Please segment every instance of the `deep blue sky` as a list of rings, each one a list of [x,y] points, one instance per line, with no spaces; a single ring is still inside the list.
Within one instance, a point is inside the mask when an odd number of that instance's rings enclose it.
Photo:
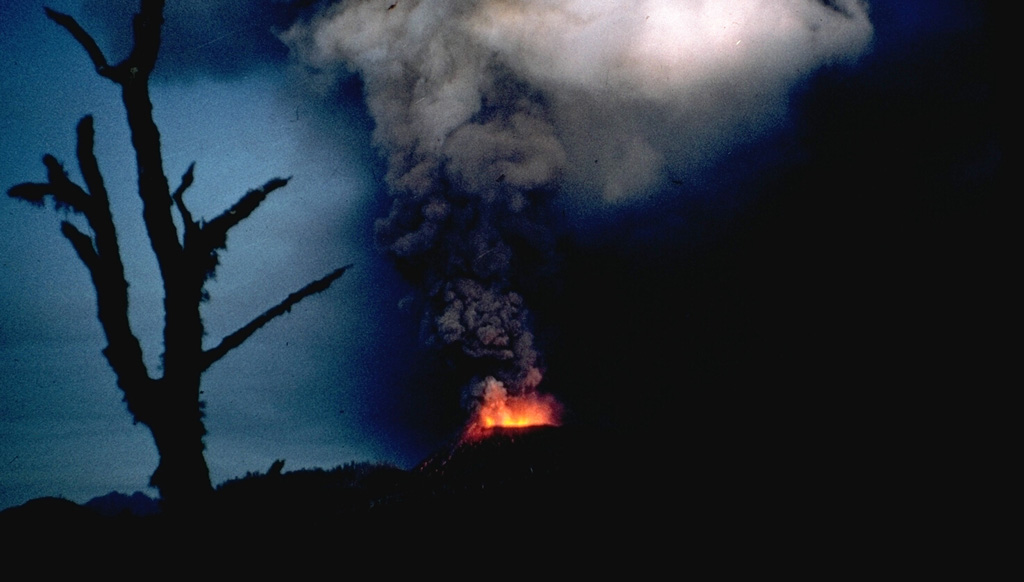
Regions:
[[[992,109],[997,83],[988,58],[987,16],[976,2],[870,2],[874,48],[854,65],[837,67],[797,82],[787,119],[754,142],[716,150],[716,158],[693,175],[677,176],[636,201],[575,215],[573,202],[554,203],[552,261],[526,285],[548,369],[548,389],[567,403],[571,419],[627,431],[679,406],[677,423],[719,430],[740,418],[764,423],[764,416],[807,422],[794,408],[811,407],[815,424],[837,426],[867,398],[901,409],[912,399],[905,387],[937,379],[960,380],[978,354],[960,343],[981,326],[965,305],[978,297],[964,281],[985,285],[988,270],[978,254],[997,239],[986,222],[1003,154]],[[351,79],[324,101],[311,99],[289,74],[287,49],[267,30],[296,18],[286,3],[257,2],[245,24],[195,27],[169,9],[166,41],[153,88],[154,114],[162,132],[165,164],[172,186],[191,161],[196,161],[196,183],[188,194],[195,213],[213,216],[249,189],[277,176],[295,177],[232,235],[204,312],[211,339],[231,331],[308,281],[351,261],[357,266],[324,294],[307,300],[213,367],[204,380],[207,420],[207,456],[215,482],[265,468],[281,457],[288,468],[329,467],[352,460],[378,460],[410,467],[459,429],[460,375],[435,353],[418,351],[419,314],[398,307],[412,290],[373,245],[372,222],[386,211],[385,165],[370,143],[374,123],[362,101],[358,81]],[[148,432],[132,424],[100,350],[104,344],[87,273],[58,229],[62,215],[1,196],[0,206],[0,407],[0,509],[46,494],[82,501],[112,490],[143,490],[158,460]],[[115,86],[93,73],[83,50],[44,16],[40,0],[16,0],[0,6],[0,187],[43,178],[42,154],[55,154],[75,178],[74,126],[85,113],[96,119],[97,154],[112,197],[131,285],[132,318],[152,366],[159,358],[160,290],[140,221],[126,126]],[[65,0],[45,4],[79,17],[115,59],[120,3]]]

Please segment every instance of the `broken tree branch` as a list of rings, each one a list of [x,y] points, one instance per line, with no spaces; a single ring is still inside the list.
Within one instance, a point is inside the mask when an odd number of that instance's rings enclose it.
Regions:
[[[239,346],[264,325],[287,312],[297,303],[310,296],[325,290],[336,280],[342,276],[353,265],[349,264],[336,270],[326,276],[311,283],[291,294],[282,302],[271,308],[236,331],[223,338],[217,346],[203,352],[203,361],[200,368],[205,370],[233,349]]]
[[[48,171],[48,179],[52,189],[52,194],[57,208],[68,208],[77,213],[88,215],[90,208],[90,202],[88,194],[80,187],[69,179],[62,165],[52,155],[45,155],[43,161]]]
[[[94,278],[98,275],[100,263],[99,258],[91,237],[83,233],[68,221],[61,222],[61,232],[71,243],[78,256],[88,269]]]
[[[94,134],[93,119],[90,114],[82,118],[77,127],[77,156],[81,173],[91,196],[96,205],[108,205],[108,199],[104,182],[94,151]]]
[[[48,183],[23,183],[11,187],[8,191],[8,195],[13,198],[21,199],[35,206],[42,206],[45,201],[45,196],[52,194],[52,186]]]
[[[227,210],[204,225],[202,229],[205,243],[209,246],[210,251],[226,248],[226,238],[229,230],[251,215],[270,193],[286,185],[291,178],[275,178],[265,183],[262,187],[248,191],[242,198]]]
[[[63,167],[58,160],[51,155],[47,154],[43,157],[43,162],[47,169],[47,183],[25,183],[13,186],[8,191],[8,196],[21,199],[38,206],[42,205],[47,195],[52,196],[56,209],[69,209],[77,213],[88,215],[92,207],[90,197],[84,190],[69,179]]]
[[[182,177],[181,182],[172,195],[172,199],[183,220],[186,237],[190,236],[190,233],[196,231],[198,226],[183,201],[183,194],[192,184],[194,180],[194,174],[195,162],[192,162]]]
[[[80,45],[85,49],[93,63],[97,73],[104,77],[114,80],[114,74],[101,50],[96,42],[77,22],[74,18],[66,14],[48,8],[44,9],[50,19],[67,30]]]

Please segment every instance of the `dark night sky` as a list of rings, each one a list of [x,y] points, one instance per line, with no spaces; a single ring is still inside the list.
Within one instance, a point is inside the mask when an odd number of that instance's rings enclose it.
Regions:
[[[295,177],[231,237],[204,313],[212,342],[312,279],[351,261],[357,266],[325,294],[306,300],[204,376],[208,460],[215,483],[266,467],[280,457],[293,469],[372,459],[410,467],[456,433],[465,417],[459,400],[478,370],[452,351],[423,349],[423,281],[404,279],[374,243],[374,221],[388,214],[390,187],[419,188],[406,157],[434,165],[454,187],[487,193],[469,170],[506,164],[500,184],[539,195],[507,279],[529,306],[534,343],[546,375],[540,387],[565,403],[568,421],[615,431],[627,450],[665,463],[778,445],[800,459],[847,458],[885,438],[990,376],[988,328],[1002,310],[988,292],[1004,235],[990,219],[1003,159],[988,16],[980,3],[955,0],[868,2],[867,21],[858,2],[782,1],[769,11],[746,1],[722,2],[719,14],[691,18],[687,2],[563,4],[594,27],[581,27],[552,3],[478,2],[483,19],[438,2],[433,15],[412,1],[395,9],[404,27],[379,18],[388,3],[352,2],[348,17],[333,21],[329,2],[170,2],[153,100],[171,183],[195,160],[194,210],[212,217],[246,190],[278,175]],[[147,430],[132,425],[99,349],[104,345],[88,275],[58,230],[59,214],[0,197],[0,393],[0,509],[46,494],[80,501],[108,492],[144,490],[157,456]],[[42,154],[51,152],[73,169],[74,126],[83,114],[96,116],[98,158],[110,188],[131,284],[132,317],[152,366],[159,357],[160,287],[140,225],[126,126],[114,86],[94,74],[82,49],[44,17],[41,0],[17,0],[0,6],[0,188],[43,178]],[[56,0],[45,4],[78,17],[110,55],[121,54],[133,1]],[[414,83],[433,63],[434,51],[450,51],[436,83]],[[500,131],[477,123],[486,113],[516,128],[509,143]],[[419,254],[403,264],[405,274],[432,273]],[[488,106],[462,118],[458,109],[480,95]],[[631,29],[639,10],[665,24]],[[323,43],[335,34],[353,42],[332,52]],[[501,67],[475,57],[480,46],[490,47]],[[504,115],[528,100],[531,118]],[[433,134],[445,137],[444,148],[425,145]],[[376,38],[391,38],[385,61]],[[705,49],[733,24],[721,47]],[[344,26],[380,32],[365,39]]]

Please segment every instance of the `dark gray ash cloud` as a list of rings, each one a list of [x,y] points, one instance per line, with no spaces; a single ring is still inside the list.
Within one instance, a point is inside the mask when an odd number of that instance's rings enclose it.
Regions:
[[[356,0],[336,2],[291,27],[282,37],[291,50],[304,85],[314,93],[327,94],[355,73],[362,79],[367,106],[375,122],[374,141],[387,159],[386,180],[392,196],[391,210],[377,222],[378,242],[423,285],[429,302],[424,326],[431,341],[487,364],[515,392],[534,388],[539,364],[528,309],[516,287],[527,256],[545,253],[543,205],[551,195],[578,197],[584,206],[614,204],[656,191],[738,143],[756,139],[785,116],[791,86],[822,65],[853,60],[866,52],[873,36],[866,5],[856,0],[824,2],[806,0],[693,2],[675,1],[453,0],[388,2]]]

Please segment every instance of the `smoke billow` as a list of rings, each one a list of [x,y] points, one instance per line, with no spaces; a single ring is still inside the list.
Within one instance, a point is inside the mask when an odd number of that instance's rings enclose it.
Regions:
[[[531,391],[539,380],[539,358],[530,329],[529,312],[516,286],[517,272],[529,266],[522,257],[543,254],[546,245],[543,204],[552,195],[572,196],[591,204],[611,204],[654,191],[740,142],[757,138],[785,116],[790,87],[821,65],[858,58],[869,46],[872,34],[865,3],[860,0],[471,0],[344,0],[295,25],[282,36],[311,86],[327,92],[353,73],[362,78],[368,108],[375,121],[374,141],[387,158],[386,180],[393,199],[390,212],[376,223],[379,243],[424,285],[430,305],[425,322],[430,340],[480,363],[514,392]]]

